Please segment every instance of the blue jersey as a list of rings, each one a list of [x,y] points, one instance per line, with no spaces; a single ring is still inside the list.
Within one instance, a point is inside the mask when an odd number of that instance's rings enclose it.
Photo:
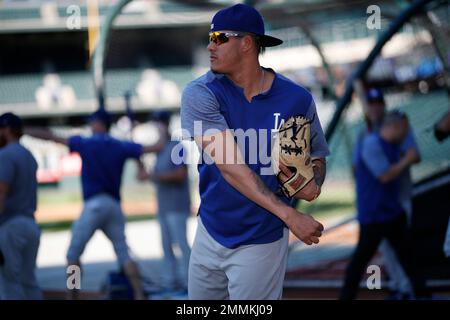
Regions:
[[[270,190],[277,192],[278,182],[271,166],[271,148],[274,135],[285,120],[294,115],[302,115],[311,120],[311,145],[312,157],[319,158],[325,157],[330,153],[317,115],[313,98],[307,90],[275,72],[275,78],[271,87],[268,91],[254,97],[250,103],[246,98],[242,88],[236,86],[227,76],[210,72],[190,83],[183,92],[181,112],[182,127],[185,137],[208,136],[211,129],[222,131],[229,129],[234,130],[235,139],[245,159],[246,164],[258,175]],[[235,189],[224,179],[216,165],[202,162],[198,167],[200,178],[199,184],[201,200],[199,211],[204,226],[214,239],[224,246],[230,248],[235,248],[241,245],[269,243],[282,238],[284,224],[279,218],[250,200]],[[289,203],[289,199],[279,196],[283,202]],[[258,143],[249,143],[250,140]]]
[[[360,150],[357,156],[356,168],[356,183],[358,219],[361,224],[380,223],[389,221],[398,216],[403,211],[400,200],[400,179],[399,177],[387,183],[382,183],[378,180],[389,168],[392,165],[399,161],[400,157],[400,146],[386,142],[380,137],[379,133],[373,133],[363,138]],[[388,166],[384,168],[379,166],[380,158],[388,162]]]
[[[36,180],[37,163],[31,152],[19,143],[11,143],[0,149],[0,182],[7,184],[9,189],[5,199],[4,210],[0,215],[0,225],[10,218],[21,215],[33,218],[36,210],[37,202],[37,178]]]
[[[411,167],[408,167],[400,176],[400,200],[405,211],[410,215],[412,211],[412,205],[411,201],[412,195],[412,190]],[[410,127],[406,136],[401,143],[399,147],[401,155],[407,152],[409,149],[413,148],[420,154],[419,148],[417,143],[413,132],[412,127]],[[364,138],[371,134],[367,129],[367,128],[363,128],[358,135],[356,142],[354,146],[352,157],[352,165],[355,167],[357,164],[358,157],[361,152],[362,144]],[[390,165],[388,160],[383,155],[385,154],[381,153],[377,158],[378,160],[377,164],[378,170],[383,171],[387,170]],[[375,128],[375,132],[379,132],[379,127]]]
[[[75,136],[70,137],[68,144],[71,152],[78,152],[82,160],[82,168],[81,177],[83,193],[83,198],[86,200],[93,196],[103,193],[106,193],[120,201],[120,189],[123,169],[125,162],[128,158],[139,158],[142,153],[142,145],[115,139],[108,134],[94,134],[91,138],[86,138]]]

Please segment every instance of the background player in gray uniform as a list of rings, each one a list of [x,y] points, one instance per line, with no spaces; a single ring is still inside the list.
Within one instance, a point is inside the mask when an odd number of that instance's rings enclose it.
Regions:
[[[152,116],[153,120],[159,122],[160,126],[167,138],[167,142],[161,151],[157,152],[156,162],[153,171],[148,174],[145,170],[139,174],[141,179],[148,179],[155,184],[157,194],[158,210],[158,219],[161,230],[161,237],[164,254],[164,264],[163,285],[165,289],[170,291],[180,289],[187,290],[187,276],[189,263],[189,259],[191,251],[187,241],[186,231],[187,225],[187,220],[190,214],[190,195],[188,175],[188,168],[183,160],[180,164],[178,160],[187,158],[184,148],[180,150],[174,148],[179,145],[179,141],[170,141],[169,125],[171,116],[170,112],[164,111],[159,111]],[[173,248],[177,245],[181,252],[181,264],[178,264]],[[172,151],[178,151],[173,156],[177,159],[176,164],[173,160]]]
[[[37,283],[35,275],[36,259],[40,241],[40,230],[35,222],[34,215],[37,203],[37,181],[36,177],[37,165],[36,161],[30,152],[18,142],[22,134],[22,123],[19,117],[11,113],[6,113],[0,116],[0,253],[1,257],[0,266],[0,299],[42,299],[42,294]]]

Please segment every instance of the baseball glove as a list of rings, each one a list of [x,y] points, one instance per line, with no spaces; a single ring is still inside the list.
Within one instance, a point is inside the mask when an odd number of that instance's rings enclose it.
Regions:
[[[283,183],[279,180],[280,184],[280,188],[283,194],[290,198],[294,196],[314,178],[313,166],[310,155],[310,125],[311,121],[299,115],[290,117],[281,127],[278,132],[275,142],[274,149],[272,153],[272,157],[274,161],[274,169],[278,179],[280,174],[280,164],[286,166],[293,174],[290,178]]]

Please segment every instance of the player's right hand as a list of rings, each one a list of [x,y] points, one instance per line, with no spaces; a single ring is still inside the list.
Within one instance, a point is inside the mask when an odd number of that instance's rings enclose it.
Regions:
[[[300,240],[306,244],[310,245],[319,243],[319,239],[322,235],[324,228],[322,224],[314,219],[312,216],[299,212],[294,209],[289,213],[287,218],[285,222],[292,233]]]

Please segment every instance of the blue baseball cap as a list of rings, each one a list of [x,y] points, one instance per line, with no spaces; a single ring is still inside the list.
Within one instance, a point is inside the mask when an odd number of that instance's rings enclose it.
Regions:
[[[109,113],[103,108],[100,108],[89,116],[88,118],[88,122],[97,121],[103,122],[105,125],[109,126],[111,123],[111,117]]]
[[[382,90],[378,88],[371,88],[367,91],[366,96],[367,102],[371,103],[372,102],[380,102],[385,103],[384,96]]]
[[[22,120],[16,115],[10,112],[9,112],[2,114],[0,117],[0,127],[4,128],[7,127],[12,128],[21,129],[23,124],[22,125]]]
[[[163,110],[159,111],[157,111],[152,114],[152,120],[162,122],[168,124],[170,123],[171,116],[171,112]]]
[[[253,7],[243,4],[237,4],[223,9],[222,9],[215,14],[212,20],[210,32],[225,30],[245,32],[251,33],[256,35],[260,38],[260,42],[263,47],[271,47],[279,45],[283,43],[282,40],[265,34],[264,22],[260,13]]]

